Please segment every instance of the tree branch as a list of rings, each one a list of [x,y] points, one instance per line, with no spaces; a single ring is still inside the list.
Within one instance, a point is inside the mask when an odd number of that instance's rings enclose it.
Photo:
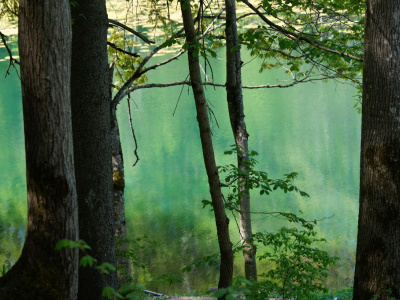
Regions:
[[[16,68],[15,64],[20,64],[18,60],[14,59],[11,51],[7,44],[6,40],[6,36],[0,31],[0,35],[3,43],[9,55],[10,59],[9,58],[9,63],[8,68],[7,68],[5,77],[7,77],[7,75],[10,75],[9,70],[12,65],[15,69],[18,76],[19,77],[18,69]]]
[[[109,25],[111,28],[114,25],[126,30],[130,32],[141,39],[148,44],[155,44],[155,42],[148,39],[147,37],[140,33],[125,25],[115,20],[109,19],[108,18],[108,23],[113,25]]]
[[[112,48],[120,52],[121,52],[130,56],[136,57],[140,57],[141,56],[137,53],[130,52],[123,49],[110,42],[107,42],[107,46],[108,45]]]
[[[288,36],[291,36],[297,39],[305,42],[317,48],[328,52],[337,54],[341,56],[350,58],[354,60],[362,62],[363,60],[362,58],[346,53],[336,50],[328,48],[313,41],[303,36],[287,30],[284,28],[274,23],[264,16],[259,10],[246,0],[241,1],[245,4],[252,10],[266,23],[271,27],[280,32]]]

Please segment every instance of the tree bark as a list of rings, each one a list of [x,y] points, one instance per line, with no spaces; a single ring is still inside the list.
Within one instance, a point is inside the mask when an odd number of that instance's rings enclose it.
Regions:
[[[19,50],[20,58],[25,140],[28,205],[28,224],[25,242],[21,256],[15,265],[4,277],[0,278],[0,298],[9,300],[18,299],[76,299],[78,285],[78,254],[76,249],[54,250],[57,242],[64,239],[78,240],[78,211],[74,169],[70,99],[71,49],[71,21],[69,1],[64,0],[60,1],[44,0],[32,1],[22,0],[20,4],[19,17]]]
[[[131,274],[129,260],[127,256],[129,249],[129,245],[127,241],[126,221],[125,210],[125,201],[124,194],[125,186],[124,165],[118,120],[117,118],[115,105],[111,105],[111,141],[112,155],[113,177],[113,182],[114,196],[113,197],[114,207],[115,233],[117,246],[117,259],[118,281],[120,286],[129,283]],[[110,85],[113,81],[114,63],[110,67],[109,73],[110,77]],[[110,97],[112,97],[112,90],[110,90]]]
[[[88,243],[92,248],[91,255],[98,260],[99,264],[106,262],[116,265],[115,226],[113,204],[113,184],[112,155],[110,133],[110,104],[111,100],[107,50],[107,16],[105,0],[80,0],[77,6],[72,9],[73,26],[71,94],[74,147],[79,213],[80,238]],[[112,271],[108,276],[103,276],[94,268],[81,268],[79,276],[79,291],[78,298],[83,299],[100,299],[102,290],[106,284],[117,288],[117,273]]]
[[[243,100],[241,73],[241,63],[240,47],[237,30],[236,17],[236,5],[235,0],[225,0],[226,10],[226,61],[226,71],[227,77],[226,84],[227,98],[230,121],[235,142],[238,148],[237,155],[237,159],[238,169],[242,172],[243,176],[238,179],[239,185],[239,198],[240,202],[239,207],[239,227],[242,246],[244,246],[243,255],[245,266],[245,275],[247,279],[257,280],[256,250],[253,243],[249,239],[252,234],[252,229],[250,207],[250,193],[247,186],[249,173],[249,169],[246,163],[249,161],[248,144],[248,134],[246,129]]]
[[[369,0],[367,6],[365,34],[363,88],[361,151],[360,202],[356,263],[353,299],[370,299],[375,295],[380,295],[379,299],[400,299],[400,150],[400,20],[400,2],[396,0]]]
[[[194,56],[194,51],[198,43],[190,6],[190,0],[185,1],[181,1],[181,8],[184,26],[186,42],[189,46],[188,53],[188,62],[190,75],[190,79],[195,101],[196,108],[204,161],[207,174],[214,212],[221,258],[219,288],[225,288],[231,285],[233,274],[233,258],[232,247],[229,235],[229,220],[226,215],[224,205],[220,182],[214,154],[211,131],[209,124],[208,111],[205,95],[203,89],[198,56]]]

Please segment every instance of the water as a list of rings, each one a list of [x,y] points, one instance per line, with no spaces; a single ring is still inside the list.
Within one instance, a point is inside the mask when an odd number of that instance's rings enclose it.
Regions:
[[[306,219],[324,219],[316,229],[329,242],[322,246],[331,253],[342,258],[337,267],[331,270],[331,276],[328,283],[331,288],[349,286],[353,274],[358,204],[360,131],[361,118],[353,107],[355,90],[351,87],[330,82],[298,85],[287,89],[270,89],[248,90],[244,92],[246,120],[250,137],[250,148],[259,152],[259,168],[268,172],[272,178],[277,178],[288,172],[295,171],[300,173],[296,185],[310,194],[311,198],[305,199],[298,196],[277,192],[262,198],[253,192],[253,211],[302,211]],[[210,199],[195,114],[194,102],[190,91],[185,86],[179,100],[182,87],[139,90],[132,95],[133,120],[136,136],[138,140],[140,161],[137,166],[131,167],[135,160],[133,153],[133,139],[130,131],[125,99],[118,109],[125,163],[126,185],[126,209],[129,238],[147,237],[141,249],[141,243],[134,244],[133,251],[140,262],[148,266],[144,269],[134,268],[134,277],[145,283],[164,274],[174,274],[181,275],[179,270],[193,260],[218,251],[213,214],[207,209],[202,209],[201,199]],[[24,150],[21,98],[18,77],[14,74],[0,80],[0,262],[15,262],[23,244],[26,221],[26,196]],[[228,116],[224,89],[207,87],[206,95],[216,116],[219,126],[214,122],[212,128],[218,165],[235,162],[234,158],[222,155],[233,142]],[[165,286],[149,285],[152,289],[167,293],[179,293],[202,292],[217,284],[217,267],[207,266],[183,275],[184,283]],[[158,83],[184,80],[188,73],[186,56],[182,56],[179,60],[149,73],[150,82]],[[243,67],[243,80],[245,85],[275,84],[277,78],[283,78],[283,72],[269,71],[259,74],[257,60]],[[272,217],[256,215],[254,219],[254,231],[274,230],[283,223]],[[224,60],[213,60],[215,82],[224,83]],[[240,255],[236,258],[235,275],[242,275],[243,269]],[[231,238],[235,243],[239,238],[231,216]],[[0,76],[4,76],[8,63],[0,61]],[[6,57],[5,49],[0,47],[0,57]],[[155,59],[160,61],[170,56],[166,54]],[[173,117],[173,112],[178,101],[178,109]],[[243,61],[250,61],[245,54]]]

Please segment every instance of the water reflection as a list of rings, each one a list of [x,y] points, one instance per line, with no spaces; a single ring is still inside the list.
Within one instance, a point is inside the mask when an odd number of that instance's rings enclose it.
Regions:
[[[296,195],[274,194],[266,198],[253,193],[253,211],[303,211],[306,219],[325,219],[318,228],[320,235],[328,239],[326,249],[342,258],[337,268],[332,269],[328,283],[332,287],[349,285],[353,272],[358,201],[359,143],[360,117],[353,108],[355,91],[351,87],[330,83],[300,85],[287,89],[252,90],[244,92],[245,110],[250,138],[250,147],[260,153],[259,168],[267,171],[271,177],[279,177],[286,172],[297,171],[300,175],[297,185],[310,194],[311,199],[302,199]],[[180,269],[195,259],[218,251],[213,214],[207,209],[202,209],[201,200],[210,198],[203,163],[193,100],[185,86],[176,114],[172,116],[181,88],[139,90],[132,95],[135,102],[134,125],[139,143],[140,163],[133,168],[133,144],[128,121],[125,102],[121,103],[118,109],[125,161],[128,234],[131,239],[145,235],[156,242],[143,248],[137,247],[133,249],[141,262],[147,265],[146,269],[134,268],[134,278],[146,284],[163,274],[180,274]],[[13,74],[0,82],[0,262],[15,262],[21,250],[26,224],[26,199],[24,149],[19,81]],[[207,98],[211,103],[220,127],[213,125],[213,135],[218,165],[235,162],[222,154],[233,142],[228,117],[224,90],[207,87]],[[183,275],[184,283],[161,287],[151,283],[149,287],[164,293],[181,293],[202,292],[217,284],[218,276],[216,267],[205,266]],[[150,81],[155,83],[183,80],[188,73],[186,66],[186,56],[166,67],[161,68],[149,76]],[[270,71],[260,75],[254,70],[258,70],[257,60],[243,68],[245,84],[274,83],[280,74]],[[254,229],[272,231],[283,224],[272,217],[258,215],[254,219]],[[215,60],[214,65],[214,78],[219,82],[224,83],[224,60]],[[238,276],[243,274],[241,256],[236,259],[235,271]],[[233,242],[240,239],[232,221],[231,232]],[[7,62],[0,62],[0,75],[5,73]],[[160,55],[159,61],[166,59]]]

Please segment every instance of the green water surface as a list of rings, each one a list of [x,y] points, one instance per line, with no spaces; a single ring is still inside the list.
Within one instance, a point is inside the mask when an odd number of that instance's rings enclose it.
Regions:
[[[146,265],[145,269],[134,267],[134,278],[163,293],[183,293],[202,292],[217,284],[218,268],[208,266],[182,275],[180,269],[195,259],[218,251],[213,213],[202,207],[201,200],[210,199],[201,150],[193,97],[188,88],[184,86],[180,100],[181,86],[171,88],[138,90],[132,95],[133,123],[139,146],[140,162],[134,168],[133,141],[129,125],[126,100],[122,101],[118,109],[125,163],[126,185],[126,207],[128,234],[130,238],[146,237],[155,243],[145,243],[145,248],[135,245],[133,250],[140,262]],[[316,230],[329,241],[322,247],[342,259],[332,271],[327,282],[331,288],[344,287],[351,284],[353,273],[357,227],[359,172],[360,116],[353,107],[355,88],[331,82],[323,83],[319,82],[299,85],[285,89],[276,88],[272,89],[244,90],[246,120],[249,134],[250,148],[259,152],[259,168],[268,172],[272,178],[294,171],[300,173],[296,185],[310,194],[310,198],[276,192],[265,198],[253,193],[252,211],[302,211],[306,219],[324,219]],[[23,245],[26,223],[26,195],[23,126],[20,84],[15,72],[4,78],[9,62],[1,61],[0,67],[0,263],[15,263]],[[216,116],[219,126],[214,122],[212,126],[215,150],[218,164],[235,163],[234,158],[222,155],[233,142],[224,89],[207,87],[206,96]],[[157,83],[184,80],[188,74],[186,56],[182,56],[179,60],[149,73],[150,82]],[[257,60],[243,66],[243,85],[276,84],[278,79],[291,79],[279,71],[269,71],[259,74]],[[281,221],[270,216],[256,215],[254,219],[254,231],[274,230],[283,225]],[[147,282],[163,274],[175,274],[183,276],[184,283],[158,287]],[[215,82],[225,83],[224,67],[226,62],[222,59],[212,61]],[[236,256],[235,275],[243,275],[241,256]],[[231,215],[232,242],[236,242],[239,238],[235,224]],[[7,55],[4,48],[0,48],[0,59]],[[160,62],[170,56],[166,54],[155,59]],[[176,114],[172,114],[179,99]],[[250,58],[245,55],[243,59],[246,63]]]

